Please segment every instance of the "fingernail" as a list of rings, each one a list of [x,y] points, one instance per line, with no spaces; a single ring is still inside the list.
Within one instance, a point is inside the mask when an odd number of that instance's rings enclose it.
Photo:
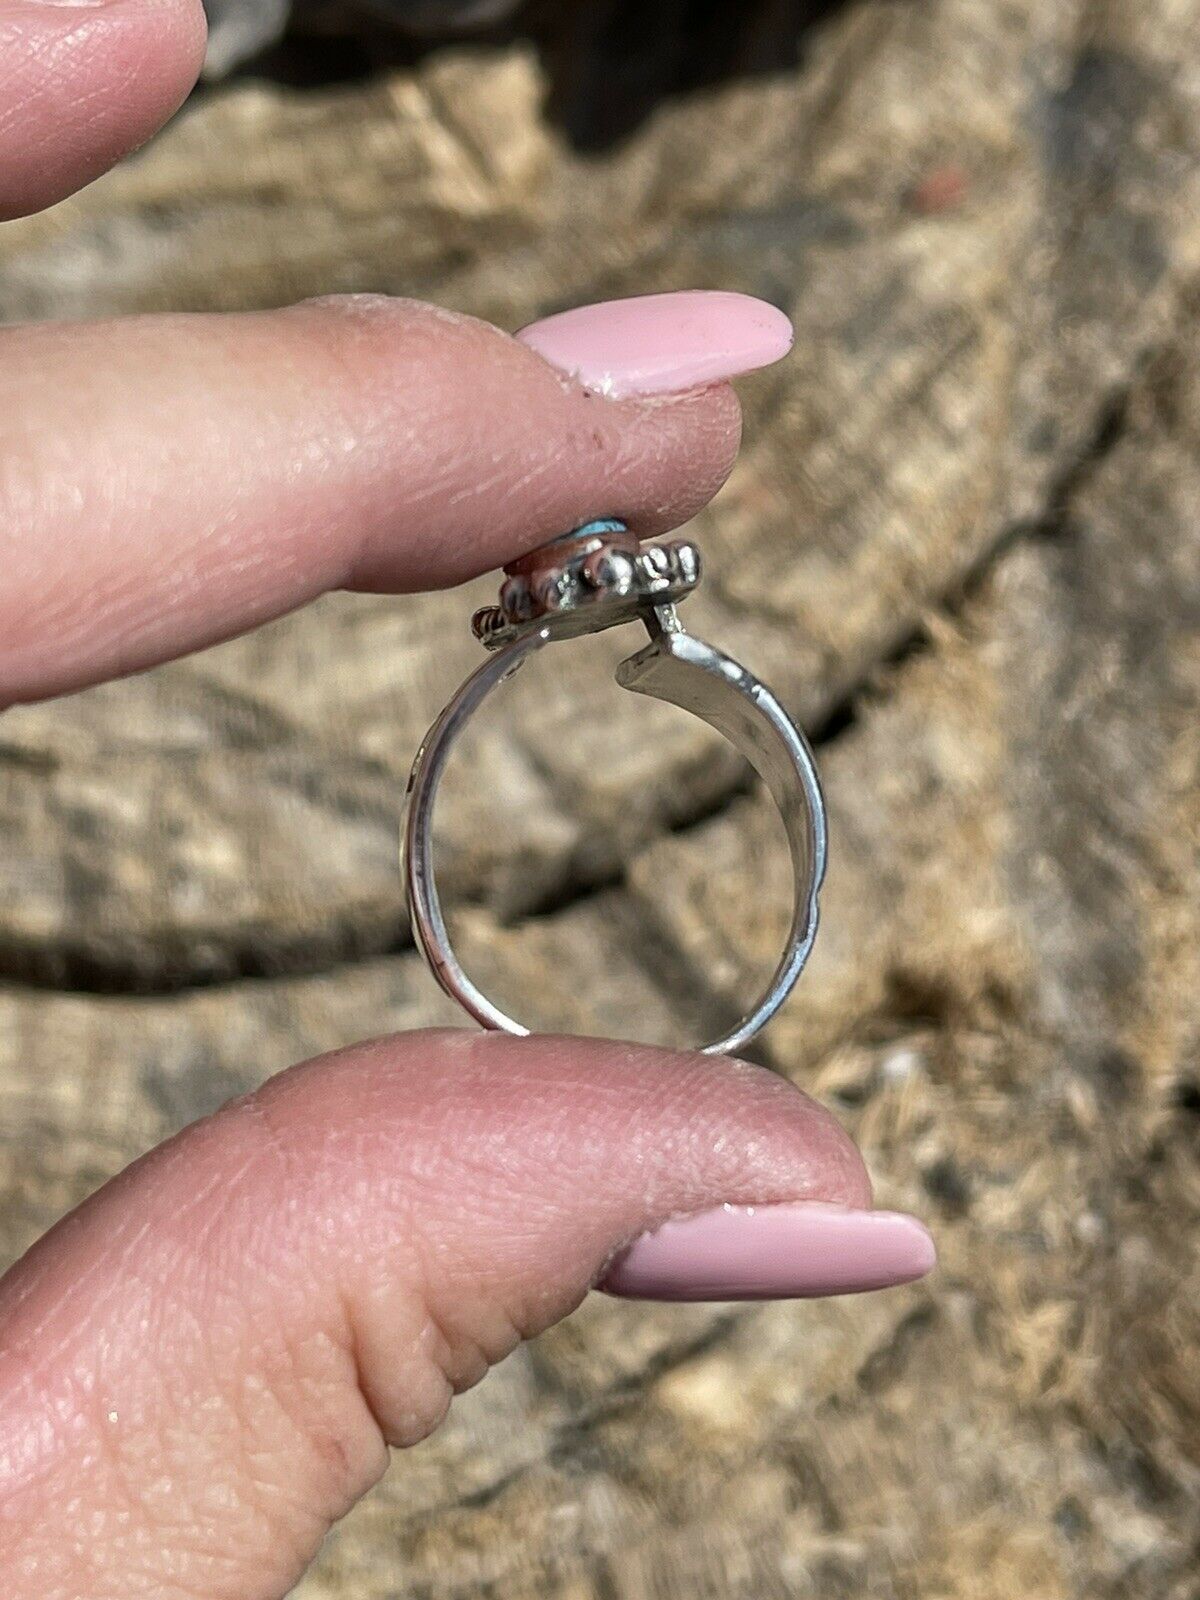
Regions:
[[[613,1296],[668,1301],[722,1301],[803,1298],[855,1293],[891,1287],[923,1277],[936,1264],[936,1250],[929,1232],[917,1218],[897,1212],[852,1209],[824,1203],[800,1202],[760,1206],[723,1206],[672,1222],[636,1240],[609,1268],[597,1287]]]
[[[526,327],[515,336],[591,391],[612,398],[665,394],[705,386],[769,365],[788,353],[794,339],[791,323],[782,311],[763,301],[740,293],[698,290],[646,295],[567,310]]]

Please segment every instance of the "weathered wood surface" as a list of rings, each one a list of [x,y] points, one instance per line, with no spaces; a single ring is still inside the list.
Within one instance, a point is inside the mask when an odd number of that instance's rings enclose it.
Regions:
[[[747,385],[747,450],[736,477],[699,529],[712,576],[691,619],[773,681],[815,735],[831,807],[833,852],[820,945],[801,990],[761,1043],[761,1057],[831,1100],[864,1144],[884,1200],[920,1209],[937,1229],[944,1265],[924,1287],[835,1304],[735,1310],[592,1305],[492,1375],[341,1529],[299,1593],[311,1600],[387,1600],[394,1595],[647,1596],[1194,1597],[1200,1478],[1200,1275],[1191,1236],[1200,1215],[1200,97],[1200,4],[934,0],[841,7],[805,31],[799,67],[729,76],[658,104],[622,142],[585,154],[564,134],[599,67],[563,67],[563,42],[443,53],[348,88],[295,92],[248,80],[205,94],[139,159],[58,210],[0,233],[0,313],[12,317],[263,303],[338,287],[418,293],[515,325],[551,305],[678,284],[738,286],[784,303],[799,325],[794,360]],[[414,600],[340,598],[202,658],[59,704],[9,713],[0,738],[0,1228],[6,1257],[147,1144],[293,1059],[368,1033],[451,1018],[405,942],[394,849],[400,793],[416,738],[474,656],[461,593]],[[715,1028],[769,967],[784,920],[782,850],[768,806],[704,729],[604,686],[621,641],[607,638],[556,659],[537,720],[523,680],[446,795],[446,859],[474,968],[515,1005],[541,994],[545,1025],[673,1039]],[[797,26],[789,5],[761,6],[760,34]],[[578,710],[603,704],[603,768]]]

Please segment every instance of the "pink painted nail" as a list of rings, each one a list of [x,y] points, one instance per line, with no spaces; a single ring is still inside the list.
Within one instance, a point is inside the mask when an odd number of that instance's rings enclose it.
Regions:
[[[824,1203],[799,1202],[761,1206],[723,1206],[671,1222],[633,1242],[611,1265],[597,1287],[614,1296],[667,1301],[723,1301],[801,1298],[855,1293],[895,1286],[924,1276],[936,1263],[936,1249],[926,1227],[913,1216],[894,1212],[852,1209]]]
[[[663,394],[701,387],[767,366],[783,357],[794,342],[790,320],[772,305],[741,293],[698,290],[646,295],[567,310],[526,327],[515,336],[591,391],[610,398]]]

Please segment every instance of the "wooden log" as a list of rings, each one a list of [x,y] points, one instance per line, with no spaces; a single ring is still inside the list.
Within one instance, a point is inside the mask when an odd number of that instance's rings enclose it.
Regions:
[[[943,1250],[937,1277],[898,1294],[798,1307],[665,1309],[595,1302],[488,1379],[337,1533],[299,1593],[311,1600],[429,1596],[949,1596],[1191,1595],[1200,1473],[1195,1250],[1200,959],[1200,510],[1198,5],[942,0],[907,8],[863,0],[806,29],[799,65],[663,95],[626,137],[597,153],[569,135],[589,74],[534,42],[443,52],[352,86],[301,92],[247,80],[201,94],[147,152],[69,203],[0,232],[0,314],[10,317],[258,305],[341,288],[422,294],[511,325],[570,301],[687,283],[765,292],[797,318],[795,358],[746,385],[747,449],[733,482],[697,528],[710,573],[689,620],[773,682],[813,734],[829,792],[833,851],[816,958],[759,1055],[832,1103],[865,1145],[881,1199],[927,1213]],[[401,790],[419,734],[475,657],[466,625],[474,592],[410,600],[340,597],[193,661],[6,718],[0,746],[0,1248],[7,1257],[146,1145],[290,1061],[370,1032],[454,1019],[406,943],[395,849]],[[788,913],[771,809],[717,739],[682,717],[621,695],[605,681],[626,640],[572,647],[515,687],[444,796],[445,868],[473,972],[540,1025],[668,1039],[701,1038],[763,978]]]

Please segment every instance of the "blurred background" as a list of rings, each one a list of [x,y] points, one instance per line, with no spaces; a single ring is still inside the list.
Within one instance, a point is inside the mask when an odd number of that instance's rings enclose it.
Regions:
[[[268,305],[319,292],[368,289],[424,297],[513,326],[578,301],[684,286],[741,289],[783,305],[798,325],[795,356],[745,384],[747,444],[733,481],[696,527],[710,573],[687,619],[774,685],[810,732],[827,785],[833,842],[820,942],[800,989],[753,1053],[831,1104],[864,1146],[882,1203],[917,1210],[936,1231],[943,1264],[927,1283],[884,1295],[796,1306],[661,1308],[595,1301],[493,1374],[339,1529],[299,1593],[304,1600],[876,1597],[880,1600],[1197,1600],[1200,1550],[1200,1058],[1200,0],[566,0],[529,6],[376,0],[361,7],[217,0],[207,78],[171,126],[138,157],[55,210],[0,230],[0,317],[11,319]],[[409,946],[395,854],[403,785],[420,734],[477,656],[467,622],[487,583],[428,599],[341,597],[187,663],[4,718],[0,748],[0,1256],[4,1261],[143,1148],[294,1059],[387,1029],[456,1020]],[[466,753],[443,801],[443,868],[472,972],[541,1025],[680,1042],[721,1027],[772,967],[790,905],[772,808],[730,750],[694,720],[618,693],[603,670],[633,646],[624,630],[558,654],[532,690],[532,668]]]

